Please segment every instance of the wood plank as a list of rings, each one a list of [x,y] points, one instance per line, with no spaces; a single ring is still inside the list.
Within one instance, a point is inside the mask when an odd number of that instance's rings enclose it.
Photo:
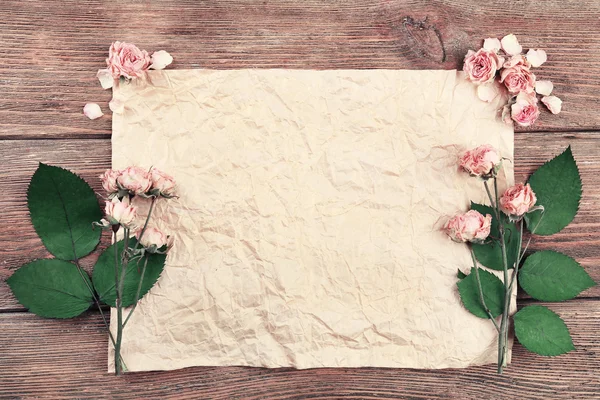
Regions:
[[[0,314],[0,397],[15,398],[25,397],[66,398],[129,398],[133,393],[139,398],[283,399],[338,398],[365,399],[369,398],[454,399],[537,399],[560,398],[587,399],[596,398],[600,392],[600,340],[597,333],[600,329],[600,300],[579,300],[551,306],[570,327],[577,351],[554,358],[546,358],[529,353],[519,345],[514,345],[513,362],[502,376],[496,375],[494,365],[452,370],[419,370],[368,368],[354,369],[349,368],[300,370],[233,367],[198,367],[169,372],[135,373],[118,378],[106,373],[108,342],[99,316],[91,313],[74,320],[45,320],[26,313]]]
[[[33,259],[48,257],[29,220],[26,207],[26,190],[28,181],[40,162],[60,165],[81,174],[101,195],[99,174],[110,165],[110,141],[105,139],[83,140],[10,140],[0,141],[0,159],[4,160],[5,170],[0,172],[0,178],[3,183],[0,193],[0,207],[3,211],[3,222],[0,226],[0,240],[3,244],[0,248],[0,310],[22,310],[4,282],[17,267]],[[600,283],[600,240],[597,234],[600,230],[600,151],[600,133],[583,132],[577,133],[558,133],[522,133],[516,135],[516,181],[524,180],[528,174],[548,159],[564,150],[568,144],[572,144],[574,155],[578,161],[584,184],[584,192],[581,208],[574,222],[561,233],[548,237],[536,237],[532,244],[531,249],[554,249],[575,257],[596,281]],[[581,297],[600,297],[600,287],[594,287],[583,293]],[[87,269],[92,266],[97,256],[92,255],[82,260]],[[110,239],[105,235],[103,245]]]
[[[110,135],[111,119],[107,106],[111,93],[101,89],[95,77],[96,70],[103,67],[109,44],[114,40],[131,41],[148,50],[166,49],[174,55],[175,61],[171,68],[279,68],[324,69],[359,68],[451,69],[460,68],[467,49],[480,47],[483,38],[515,32],[525,47],[544,48],[550,59],[537,73],[540,78],[553,80],[556,94],[564,99],[564,112],[558,116],[551,116],[546,110],[533,130],[600,130],[600,113],[590,111],[599,109],[600,41],[600,2],[593,0],[570,2],[551,0],[541,5],[535,0],[524,0],[508,4],[503,0],[492,0],[475,4],[470,0],[347,0],[343,1],[317,0],[296,1],[212,0],[207,1],[185,0],[158,2],[121,1],[118,6],[93,0],[49,0],[43,1],[3,0],[0,4],[0,52],[2,59],[0,86],[0,137],[106,137]],[[82,114],[82,106],[89,101],[100,103],[108,115],[99,120],[89,121]]]

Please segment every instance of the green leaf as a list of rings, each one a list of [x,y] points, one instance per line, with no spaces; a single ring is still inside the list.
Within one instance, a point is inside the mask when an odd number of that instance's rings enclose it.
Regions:
[[[140,280],[145,258],[146,256],[148,260],[140,293],[140,299],[152,288],[157,281],[164,268],[166,255],[146,253],[144,257],[131,260],[127,266],[123,291],[123,306],[127,307],[134,304],[137,291]],[[115,245],[111,245],[102,253],[94,267],[92,277],[94,286],[102,302],[114,307],[116,300],[115,279]],[[124,241],[122,240],[117,243],[119,262],[124,246]],[[136,241],[131,237],[129,247],[135,247]]]
[[[460,269],[458,269],[457,276],[457,278],[461,280],[467,277],[467,275],[463,273]]]
[[[490,233],[490,237],[486,243],[482,244],[473,244],[472,247],[477,260],[484,266],[496,270],[503,270],[501,245],[499,240],[500,234],[498,221],[494,214],[493,208],[488,206],[471,202],[471,209],[475,210],[484,215],[488,214],[492,215],[492,221]],[[510,222],[507,216],[501,213],[501,218],[504,225],[505,235],[505,241],[507,252],[507,259],[509,268],[513,268],[518,256],[519,250],[519,237],[520,233],[514,223]]]
[[[8,285],[19,302],[31,312],[42,317],[51,318],[70,318],[79,315],[88,309],[93,300],[92,295],[89,289],[92,285],[86,272],[79,273],[75,265],[65,261],[53,259],[43,259],[31,262],[19,268],[7,281]]]
[[[48,251],[58,258],[64,260],[72,260],[80,258],[92,252],[99,242],[101,234],[101,229],[93,229],[92,223],[101,219],[102,215],[98,202],[93,190],[83,179],[69,171],[61,168],[41,163],[31,179],[28,191],[28,206],[34,228]]]
[[[545,356],[555,356],[566,353],[575,349],[567,327],[562,319],[555,313],[546,307],[533,305],[525,307],[514,315],[515,333],[520,343],[531,352]]]
[[[570,146],[563,153],[543,165],[533,173],[528,182],[538,198],[536,204],[544,207],[544,212],[537,211],[525,215],[528,229],[540,235],[549,235],[559,232],[571,222],[577,213],[582,193],[582,182]]]
[[[493,274],[480,268],[479,274],[485,303],[493,316],[496,317],[502,314],[504,298],[504,287],[501,280]],[[489,318],[480,300],[476,276],[474,268],[472,268],[470,274],[458,282],[457,284],[461,299],[466,309],[479,318]]]
[[[541,251],[535,253],[527,258],[522,267],[519,273],[519,281],[522,288],[531,296],[536,299],[544,301],[562,301],[571,299],[575,297],[581,292],[595,285],[595,283],[581,266],[572,258],[564,254],[553,251]]]

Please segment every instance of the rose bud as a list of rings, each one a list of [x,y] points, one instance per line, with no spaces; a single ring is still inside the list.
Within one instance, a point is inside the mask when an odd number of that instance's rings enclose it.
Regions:
[[[494,175],[500,166],[502,160],[495,148],[490,145],[483,145],[465,152],[459,162],[460,167],[473,176],[482,177],[486,179]]]
[[[153,195],[160,196],[167,198],[174,197],[175,193],[175,181],[173,177],[153,167],[150,173],[152,181],[152,187],[150,191]]]
[[[136,236],[139,242],[147,251],[151,253],[155,253],[164,247],[169,245],[169,236],[168,236],[158,229],[153,227],[149,227],[144,231],[142,236],[142,230],[138,230]]]
[[[520,183],[507,189],[500,198],[500,204],[503,211],[510,216],[519,218],[529,211],[534,207],[537,200],[536,196],[529,184],[524,185]]]
[[[102,184],[102,186],[109,195],[117,193],[119,190],[117,183],[117,179],[121,172],[117,170],[107,169],[100,177]]]
[[[106,60],[109,72],[111,73],[114,79],[119,79],[120,76],[130,79],[134,79],[144,76],[151,63],[151,58],[145,50],[141,50],[136,46],[132,44],[116,41],[109,47],[109,56]]]
[[[464,60],[463,70],[468,80],[476,84],[476,85],[488,83],[493,81],[498,70],[502,65],[500,57],[494,52],[482,48],[476,52],[469,50]]]
[[[448,236],[455,242],[468,242],[481,243],[487,238],[490,233],[492,217],[488,214],[484,217],[482,214],[475,210],[471,210],[463,214],[457,215],[447,222],[443,229]]]
[[[124,197],[121,201],[117,198],[113,198],[111,202],[106,202],[105,208],[106,218],[111,225],[121,225],[127,228],[131,228],[136,217],[136,208],[131,205],[128,197]]]
[[[152,188],[152,180],[150,174],[145,169],[135,166],[125,168],[117,178],[117,183],[120,189],[127,190],[130,194],[143,195],[147,193]]]

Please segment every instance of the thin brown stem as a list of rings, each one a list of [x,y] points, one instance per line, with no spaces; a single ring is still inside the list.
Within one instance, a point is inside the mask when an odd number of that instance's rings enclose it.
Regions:
[[[141,271],[140,278],[140,282],[139,282],[134,302],[132,307],[124,322],[123,323],[123,327],[124,329],[126,325],[132,315],[134,311],[137,306],[139,300],[144,277],[147,266],[148,261],[148,257],[146,254],[144,264]]]

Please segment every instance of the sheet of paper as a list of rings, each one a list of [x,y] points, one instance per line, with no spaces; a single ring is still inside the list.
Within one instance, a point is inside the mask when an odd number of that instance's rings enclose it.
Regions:
[[[174,243],[158,285],[141,301],[125,331],[122,353],[129,371],[168,370],[191,366],[322,367],[364,367],[452,368],[497,362],[497,336],[491,322],[473,316],[462,307],[456,288],[456,270],[469,271],[471,260],[466,246],[451,242],[440,230],[447,217],[466,210],[470,201],[486,202],[482,182],[457,170],[457,159],[462,150],[486,143],[496,146],[506,158],[513,158],[513,130],[498,119],[499,102],[485,103],[477,99],[475,87],[454,71],[374,70],[172,70],[151,72],[147,83],[121,84],[114,93],[125,105],[123,113],[113,115],[113,168],[135,165],[160,168],[177,178],[179,199],[159,202],[153,224],[174,236]],[[513,181],[512,162],[505,162],[501,173],[502,187]]]

